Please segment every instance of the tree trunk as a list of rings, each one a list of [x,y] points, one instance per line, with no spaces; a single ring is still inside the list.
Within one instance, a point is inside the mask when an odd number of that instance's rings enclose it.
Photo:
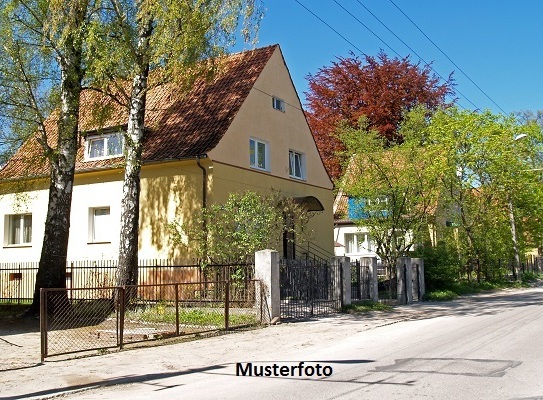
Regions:
[[[123,187],[123,195],[121,207],[121,223],[118,266],[117,273],[117,286],[137,285],[138,281],[139,216],[140,177],[142,149],[142,143],[144,132],[147,85],[149,70],[149,40],[152,33],[152,19],[148,17],[138,21],[139,27],[138,54],[136,61],[136,68],[138,72],[134,78],[132,88],[129,117],[125,139],[125,173]],[[135,291],[126,292],[127,302],[135,296]]]
[[[60,60],[61,68],[61,113],[57,124],[58,130],[58,138],[56,151],[46,148],[51,167],[48,209],[45,224],[43,243],[32,304],[29,313],[36,314],[39,310],[41,288],[66,288],[66,265],[70,224],[71,203],[72,197],[76,155],[78,146],[78,123],[82,75],[81,64],[81,44],[75,32],[66,40],[64,58]]]

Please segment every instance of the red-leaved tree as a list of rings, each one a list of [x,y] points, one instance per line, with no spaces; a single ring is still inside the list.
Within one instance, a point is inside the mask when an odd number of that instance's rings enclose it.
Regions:
[[[403,142],[397,131],[405,112],[420,104],[425,105],[430,111],[446,104],[446,96],[454,94],[452,73],[444,83],[433,72],[429,65],[413,64],[408,57],[390,59],[382,51],[376,57],[366,56],[365,63],[357,57],[340,58],[329,67],[323,67],[314,75],[308,75],[309,89],[306,93],[307,118],[326,168],[334,181],[342,176],[342,163],[339,155],[344,150],[344,146],[336,134],[336,127],[340,121],[345,121],[354,127],[361,116],[366,116],[370,128],[377,130],[391,144]]]

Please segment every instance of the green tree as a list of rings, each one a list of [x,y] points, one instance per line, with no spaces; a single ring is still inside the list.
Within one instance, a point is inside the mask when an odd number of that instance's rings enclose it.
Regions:
[[[225,203],[212,205],[200,211],[196,217],[199,223],[189,225],[173,221],[169,226],[176,243],[188,246],[195,246],[198,256],[205,262],[218,262],[222,260],[235,261],[243,261],[256,251],[266,249],[280,249],[285,233],[302,238],[309,238],[311,233],[307,231],[307,222],[310,215],[291,198],[281,196],[280,192],[275,192],[265,195],[250,191],[241,193],[231,193]],[[200,228],[205,221],[213,221],[205,231]]]
[[[71,203],[76,154],[78,146],[78,123],[81,91],[85,70],[86,49],[84,42],[92,12],[98,4],[91,0],[62,1],[58,0],[5,0],[0,2],[0,34],[2,41],[0,52],[0,102],[3,106],[5,128],[9,128],[11,139],[23,139],[34,133],[50,166],[49,200],[43,242],[31,312],[36,312],[39,306],[39,289],[43,287],[66,287],[65,270],[70,223]],[[56,110],[53,119],[57,124],[47,123],[46,118],[52,110]],[[59,96],[49,96],[55,92]]]
[[[494,114],[488,111],[478,113],[453,108],[435,113],[426,132],[427,140],[443,154],[447,155],[441,167],[443,192],[452,208],[456,210],[456,222],[460,230],[458,241],[459,250],[464,256],[463,262],[467,263],[473,259],[486,264],[492,258],[514,259],[518,268],[518,256],[523,250],[536,244],[541,239],[541,223],[537,217],[541,212],[541,190],[538,172],[541,162],[540,157],[543,141],[540,127],[533,122],[522,124],[513,116]]]
[[[399,130],[404,140],[402,144],[391,147],[379,132],[369,129],[366,119],[360,119],[357,129],[346,125],[339,130],[339,134],[346,146],[350,159],[341,188],[351,199],[351,216],[358,225],[367,227],[376,245],[376,252],[387,265],[395,265],[398,257],[407,255],[417,241],[427,233],[428,224],[436,208],[439,196],[439,167],[441,156],[434,147],[425,145],[423,133],[427,122],[424,109],[419,108],[406,117]]]
[[[121,227],[117,281],[119,285],[137,284],[140,176],[145,124],[146,95],[153,86],[172,81],[181,86],[175,90],[179,96],[190,87],[197,77],[211,77],[218,67],[220,58],[234,42],[240,25],[243,38],[249,40],[255,31],[261,16],[261,11],[257,0],[216,0],[206,1],[140,0],[136,1],[110,0],[115,16],[94,43],[96,52],[100,57],[101,62],[95,66],[95,77],[101,76],[100,85],[97,89],[103,92],[128,109],[127,130],[125,134],[125,171],[121,212]],[[128,90],[123,82],[130,82]],[[149,80],[152,71],[153,82]]]

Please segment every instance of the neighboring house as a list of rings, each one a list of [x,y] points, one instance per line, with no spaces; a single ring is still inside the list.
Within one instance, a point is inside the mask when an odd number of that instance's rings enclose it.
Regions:
[[[348,196],[340,189],[334,201],[333,207],[334,217],[334,241],[335,247],[334,251],[336,256],[346,256],[353,260],[358,260],[362,257],[375,257],[379,258],[375,252],[375,244],[372,239],[367,228],[357,225],[355,220],[360,218],[360,204],[354,199]]]
[[[188,95],[178,96],[174,86],[164,85],[150,91],[147,100],[146,129],[141,176],[139,258],[190,261],[196,256],[182,247],[174,245],[166,225],[174,220],[190,223],[192,215],[206,204],[223,203],[231,192],[250,190],[264,192],[274,189],[297,199],[313,211],[319,211],[309,221],[309,228],[315,231],[315,244],[333,255],[333,200],[332,183],[323,165],[279,46],[275,45],[231,55],[224,60],[222,72],[211,82],[199,81]],[[105,101],[93,93],[83,92],[81,103],[81,144],[77,158],[72,206],[68,260],[116,259],[118,255],[123,169],[123,140],[121,132],[126,126],[126,112],[113,104],[103,129],[97,129],[91,118],[95,101]],[[37,261],[40,257],[48,199],[48,165],[40,156],[40,145],[32,137],[0,171],[0,230],[3,234],[3,245],[0,249],[0,261]],[[55,129],[54,117],[47,122],[52,133]]]

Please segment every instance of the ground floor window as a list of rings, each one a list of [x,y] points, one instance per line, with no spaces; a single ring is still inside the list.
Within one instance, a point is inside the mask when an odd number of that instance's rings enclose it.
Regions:
[[[32,238],[32,214],[16,214],[14,215],[7,215],[5,222],[6,229],[5,230],[5,245],[27,245],[31,244]]]

